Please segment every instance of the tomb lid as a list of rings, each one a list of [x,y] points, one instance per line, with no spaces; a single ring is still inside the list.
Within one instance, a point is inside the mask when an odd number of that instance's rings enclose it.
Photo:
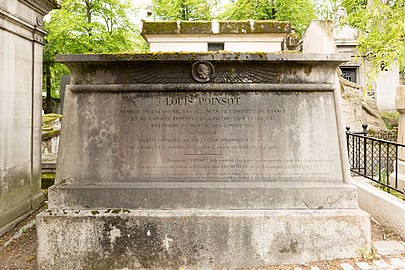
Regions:
[[[289,53],[264,53],[258,52],[246,53],[224,52],[200,52],[196,53],[192,52],[176,52],[142,53],[114,54],[79,54],[57,55],[56,60],[61,63],[82,62],[116,62],[147,61],[155,61],[159,62],[170,61],[259,61],[282,62],[338,62],[340,63],[350,61],[350,54],[328,54],[312,53],[304,54],[297,52],[293,52],[289,51]]]

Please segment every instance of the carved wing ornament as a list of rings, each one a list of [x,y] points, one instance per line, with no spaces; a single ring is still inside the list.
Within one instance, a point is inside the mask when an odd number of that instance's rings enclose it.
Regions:
[[[278,83],[280,80],[280,72],[277,67],[269,65],[260,65],[253,63],[238,63],[238,65],[232,64],[219,63],[204,61],[197,61],[193,63],[161,63],[161,65],[150,64],[146,63],[130,72],[129,76],[131,81],[134,83],[151,84],[156,83]]]

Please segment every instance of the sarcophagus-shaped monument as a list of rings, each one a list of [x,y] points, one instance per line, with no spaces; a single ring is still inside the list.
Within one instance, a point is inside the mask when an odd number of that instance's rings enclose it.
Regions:
[[[165,54],[101,55],[66,55],[58,58],[71,70],[71,83],[67,88],[56,183],[49,191],[49,210],[38,216],[38,269],[198,269],[216,269],[261,266],[356,256],[357,249],[370,246],[370,226],[367,214],[358,209],[356,191],[349,181],[344,133],[340,111],[340,92],[335,71],[344,58],[336,55],[300,54],[169,53]]]

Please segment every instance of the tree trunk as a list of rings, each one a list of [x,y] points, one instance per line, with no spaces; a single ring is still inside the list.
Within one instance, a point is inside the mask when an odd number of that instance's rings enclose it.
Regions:
[[[181,10],[182,14],[181,15],[182,20],[186,20],[187,10],[186,11],[186,6],[184,0],[183,0],[181,6]]]
[[[45,108],[44,110],[46,114],[51,113],[52,113],[52,106],[51,87],[51,78],[50,65],[48,62],[44,62],[44,70],[46,81],[45,83],[46,87],[46,97]]]

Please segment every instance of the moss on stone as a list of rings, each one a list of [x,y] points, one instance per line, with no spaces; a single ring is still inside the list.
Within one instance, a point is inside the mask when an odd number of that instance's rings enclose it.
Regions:
[[[219,21],[219,33],[224,34],[248,34],[252,33],[251,21]]]
[[[266,20],[241,20],[239,21],[219,21],[219,34],[250,34],[255,33],[259,34],[268,33],[291,33],[291,27],[290,23],[282,21]],[[142,34],[213,34],[212,29],[212,21],[152,21],[154,22],[143,21]]]
[[[42,173],[41,176],[42,179],[55,179],[55,174],[53,173]]]
[[[144,20],[142,30],[142,34],[178,34],[179,30],[177,21],[163,21],[145,22]]]
[[[43,173],[41,176],[41,189],[47,189],[54,184],[55,176],[55,174],[53,173]]]
[[[252,33],[290,33],[291,31],[291,24],[288,22],[280,21],[265,20],[261,21],[254,21],[254,28],[252,29]]]
[[[51,122],[55,121],[57,118],[62,119],[62,115],[60,114],[45,114],[47,115],[42,115],[42,123],[45,124],[49,124]]]
[[[183,34],[211,34],[212,32],[212,23],[209,21],[181,21],[180,26],[180,33]]]
[[[219,24],[220,28],[219,32],[222,34],[256,34],[277,33],[291,33],[291,23],[283,21],[265,20],[247,20],[245,21],[220,21]]]
[[[42,140],[50,139],[50,138],[54,137],[59,136],[60,132],[60,130],[45,130],[47,132],[42,133]],[[44,127],[43,130],[44,131]]]
[[[235,61],[265,61],[278,62],[283,61],[292,62],[306,62],[310,61],[335,63],[348,61],[346,57],[338,54],[320,55],[314,56],[310,59],[306,56],[296,51],[266,52],[243,52],[237,53],[229,51],[220,51],[218,52],[167,52],[145,53],[110,54],[99,54],[88,57],[84,55],[72,55],[63,60],[64,63],[69,63],[70,66],[80,66],[80,70],[84,73],[86,71],[87,64],[101,68],[109,69],[112,62],[116,62],[116,64],[132,67],[137,62],[161,62],[162,64],[166,62],[183,62],[206,61],[220,62],[232,60]],[[88,62],[84,64],[87,60]]]

